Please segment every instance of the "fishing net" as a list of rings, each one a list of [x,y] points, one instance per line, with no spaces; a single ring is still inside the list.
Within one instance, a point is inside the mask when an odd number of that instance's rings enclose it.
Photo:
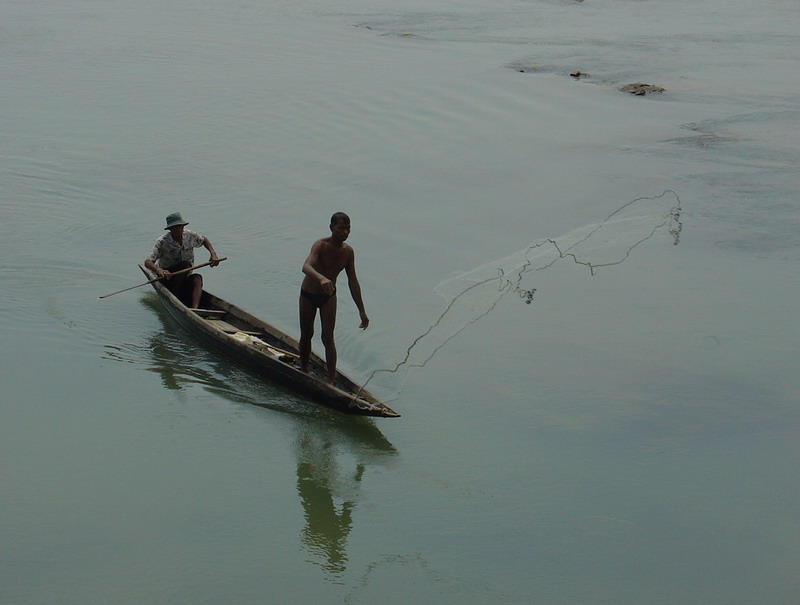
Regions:
[[[381,374],[401,374],[403,381],[410,367],[423,367],[456,336],[495,310],[506,297],[530,305],[534,302],[537,291],[537,275],[557,264],[567,263],[584,271],[591,277],[601,269],[621,264],[640,246],[658,235],[662,235],[670,239],[673,245],[678,245],[683,226],[681,219],[681,200],[674,191],[667,190],[658,196],[637,198],[626,203],[599,222],[580,227],[557,237],[538,240],[510,255],[452,275],[437,285],[433,291],[446,300],[446,307],[431,325],[416,337],[407,348],[405,357],[393,367],[376,370],[370,375],[365,385]],[[398,395],[402,388],[402,383],[397,389]]]

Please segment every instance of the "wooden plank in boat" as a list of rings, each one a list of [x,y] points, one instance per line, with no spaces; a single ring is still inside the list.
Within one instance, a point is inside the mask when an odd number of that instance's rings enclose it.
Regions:
[[[227,311],[220,310],[216,309],[192,309],[192,311],[201,317],[205,318],[220,317],[227,315]]]
[[[219,329],[228,334],[233,334],[240,331],[249,334],[253,335],[257,335],[261,332],[255,331],[251,331],[240,329],[221,319],[212,318],[208,318],[207,323]]]

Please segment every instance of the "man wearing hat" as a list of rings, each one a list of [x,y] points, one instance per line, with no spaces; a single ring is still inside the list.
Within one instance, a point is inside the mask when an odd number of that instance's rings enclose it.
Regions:
[[[172,276],[174,272],[194,266],[194,249],[203,245],[210,253],[210,263],[212,267],[219,265],[219,259],[209,239],[193,231],[184,228],[189,222],[184,221],[180,213],[176,212],[166,217],[166,233],[157,239],[144,265],[164,280],[165,285],[180,299],[192,308],[199,308],[203,285],[202,275],[189,273]]]

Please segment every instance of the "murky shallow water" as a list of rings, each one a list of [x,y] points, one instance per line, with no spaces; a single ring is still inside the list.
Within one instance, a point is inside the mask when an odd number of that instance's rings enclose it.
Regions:
[[[798,590],[797,400],[797,72],[796,6],[791,3],[587,3],[369,5],[161,3],[21,3],[0,8],[3,239],[0,298],[4,550],[0,597],[10,603],[207,602],[479,603],[500,602],[794,603]],[[397,373],[378,372],[370,386],[404,415],[388,422],[342,417],[253,378],[181,332],[144,289],[101,301],[98,296],[140,281],[137,268],[170,211],[179,210],[231,260],[205,274],[209,290],[293,332],[301,261],[335,209],[351,213],[358,268],[373,326],[361,334],[353,304],[342,300],[337,338],[342,365],[356,378],[396,367],[447,306],[434,290],[448,279],[599,222],[635,198],[657,196],[676,191],[682,208],[680,244],[664,229],[623,257],[638,232],[622,227],[584,250],[583,261],[625,260],[597,271],[566,261],[524,275],[534,300],[483,295],[444,315],[449,332],[434,334]],[[633,98],[615,89],[637,79],[666,87],[659,97]],[[592,73],[590,80],[571,80],[575,68]]]

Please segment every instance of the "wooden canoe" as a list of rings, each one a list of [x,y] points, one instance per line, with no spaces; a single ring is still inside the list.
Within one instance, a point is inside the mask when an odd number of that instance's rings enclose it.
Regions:
[[[325,380],[325,361],[312,352],[309,374],[302,372],[299,366],[298,342],[274,326],[254,316],[240,308],[204,290],[201,299],[200,309],[192,309],[186,306],[159,281],[154,281],[152,285],[170,315],[183,327],[230,358],[263,378],[281,384],[315,402],[347,414],[382,417],[399,417],[400,415],[342,373],[338,371],[335,385],[329,385]],[[145,267],[139,267],[149,280],[157,276]]]

